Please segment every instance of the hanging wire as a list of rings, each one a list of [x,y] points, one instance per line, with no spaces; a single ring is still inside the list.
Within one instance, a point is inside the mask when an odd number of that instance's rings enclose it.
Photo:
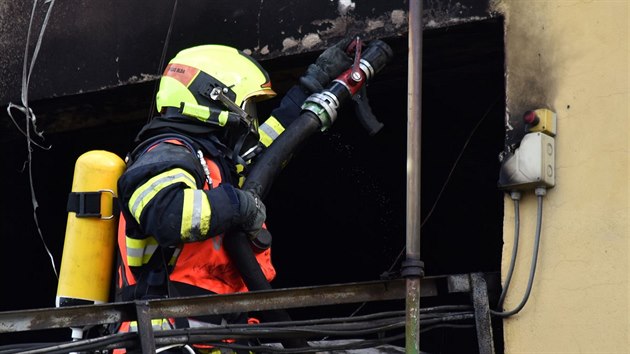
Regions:
[[[167,31],[166,37],[163,45],[161,57],[158,69],[158,74],[160,74],[164,68],[164,64],[168,47],[170,40],[173,25],[178,4],[178,0],[175,0],[173,6],[169,27]],[[148,113],[147,122],[151,120],[153,115],[153,111],[155,108],[155,99],[157,92],[158,85],[160,80],[156,80],[154,87],[153,95],[151,97],[151,103],[150,108]]]
[[[458,164],[473,136],[481,124],[486,118],[494,107],[499,102],[500,98],[499,96],[489,107],[471,131],[452,167],[441,189],[428,214],[422,222],[420,227],[422,228],[429,219],[436,207],[444,191],[452,176],[454,171]],[[405,251],[405,247],[403,247],[393,262],[388,271],[383,274],[387,275],[392,274],[394,267],[399,263],[401,258]],[[350,315],[351,317],[357,314],[366,304],[365,302],[358,306],[358,308]]]
[[[476,124],[469,134],[466,140],[447,177],[442,186],[440,191],[437,196],[429,212],[420,225],[421,229],[426,223],[432,215],[437,205],[441,198],[443,193],[451,178],[460,160],[467,148],[472,138],[479,127],[489,114],[491,111],[500,100],[501,97],[497,97],[491,104],[483,115],[480,119]],[[396,265],[398,264],[402,256],[405,252],[405,248],[404,246],[392,264],[387,273],[391,273]]]
[[[472,138],[481,124],[483,123],[491,111],[500,100],[500,96],[493,101],[471,131],[451,168],[449,173],[441,188],[441,189],[429,212],[422,222],[420,226],[422,228],[430,218],[434,211],[460,160],[467,148]],[[405,247],[403,247],[391,265],[387,272],[383,273],[384,275],[388,275],[392,274],[394,268],[399,262],[405,252]],[[349,316],[351,317],[357,314],[366,304],[365,302],[358,306],[358,308]]]
[[[21,88],[21,101],[22,105],[17,105],[10,102],[7,108],[9,116],[17,128],[26,138],[28,158],[27,162],[30,187],[33,210],[33,217],[39,236],[46,251],[50,259],[55,276],[58,278],[58,273],[56,267],[54,258],[45,241],[38,222],[37,213],[38,204],[34,189],[32,167],[32,159],[33,145],[48,151],[52,146],[45,147],[34,141],[31,137],[31,124],[36,135],[43,139],[43,131],[38,131],[36,124],[36,117],[28,103],[28,92],[30,80],[41,45],[42,41],[52,10],[55,0],[48,0],[43,3],[49,5],[38,36],[38,37],[29,66],[29,55],[30,40],[34,16],[38,1],[34,0],[28,28],[24,55]],[[14,117],[12,113],[13,108],[23,113],[25,117],[25,130],[22,130]]]

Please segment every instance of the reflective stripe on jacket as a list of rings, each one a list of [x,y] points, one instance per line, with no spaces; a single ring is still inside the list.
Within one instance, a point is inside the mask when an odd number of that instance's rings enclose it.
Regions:
[[[232,217],[233,201],[221,191],[224,178],[217,163],[209,157],[204,157],[210,175],[209,182],[200,167],[191,164],[200,165],[199,160],[191,151],[185,151],[187,156],[182,155],[182,149],[173,149],[173,141],[160,143],[155,149],[159,154],[147,153],[139,157],[129,169],[131,175],[119,183],[123,212],[119,221],[118,241],[122,265],[118,270],[118,289],[136,285],[136,279],[145,279],[146,270],[162,267],[167,263],[170,271],[169,280],[184,283],[220,294],[248,291],[239,273],[230,260],[222,244],[223,233],[215,235],[211,233],[226,230],[220,226]],[[256,257],[268,281],[272,280],[276,273],[271,261],[271,249],[256,252]],[[145,224],[153,221],[165,225],[166,229],[159,229]],[[134,292],[134,299],[147,294]],[[178,219],[178,225],[169,219]],[[149,236],[145,231],[155,231]],[[167,157],[162,161],[160,153]],[[171,145],[160,148],[162,144]],[[133,184],[135,177],[139,182]]]

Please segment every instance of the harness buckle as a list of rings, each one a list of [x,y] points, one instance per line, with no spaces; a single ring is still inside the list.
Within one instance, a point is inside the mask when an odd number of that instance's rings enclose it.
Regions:
[[[102,220],[108,220],[112,219],[116,216],[118,208],[116,201],[116,196],[113,190],[105,189],[100,189],[100,190],[88,192],[71,192],[68,197],[67,210],[69,212],[75,212],[77,218],[81,218],[92,217],[99,218]],[[112,206],[111,215],[105,216],[101,215],[101,198],[103,193],[109,193],[112,197]]]

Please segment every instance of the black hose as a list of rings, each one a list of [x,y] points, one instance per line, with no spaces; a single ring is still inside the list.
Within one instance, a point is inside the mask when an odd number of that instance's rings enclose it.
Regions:
[[[275,178],[307,139],[322,128],[322,123],[318,116],[309,110],[304,110],[300,115],[269,147],[256,161],[251,168],[242,189],[255,191],[264,200]],[[256,259],[246,234],[239,231],[227,232],[223,242],[225,249],[250,291],[270,290],[271,286],[264,275]],[[371,72],[369,76],[365,73],[367,78],[380,71],[391,58],[393,53],[390,47],[384,42],[377,40],[371,42],[363,56],[364,61],[363,65],[369,64],[372,69],[365,69]],[[269,310],[261,312],[261,319],[266,322],[282,322],[291,321],[288,313],[283,310]],[[281,342],[285,348],[308,347],[307,341],[303,339],[288,339]],[[340,97],[346,94],[350,96],[350,91],[344,85],[342,90],[335,95],[339,101],[344,101],[347,97]]]
[[[312,135],[320,130],[321,123],[318,117],[313,113],[309,111],[304,111],[292,124],[290,124],[287,128],[269,147],[256,161],[248,173],[247,178],[242,188],[246,190],[253,190],[264,199],[272,184],[275,178],[298,150],[303,142]]]
[[[243,186],[243,190],[253,190],[260,196],[264,198],[275,178],[305,140],[320,129],[320,121],[311,111],[305,111],[282,133],[259,158],[252,167]],[[252,250],[250,242],[246,234],[240,231],[228,232],[224,238],[224,247],[243,279],[249,291],[270,290],[271,286],[267,280],[258,263]],[[292,320],[285,310],[268,310],[260,312],[263,322],[286,322]],[[280,343],[286,348],[308,347],[306,340],[301,338],[287,338]]]

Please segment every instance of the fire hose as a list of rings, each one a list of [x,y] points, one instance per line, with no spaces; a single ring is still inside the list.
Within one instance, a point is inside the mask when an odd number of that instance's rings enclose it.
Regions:
[[[391,60],[393,53],[389,45],[380,40],[371,40],[361,54],[362,44],[358,37],[347,49],[355,52],[353,65],[338,77],[325,89],[308,97],[303,104],[300,116],[259,156],[249,172],[242,189],[252,191],[264,199],[276,177],[308,138],[318,132],[328,130],[336,120],[339,108],[349,100],[353,100],[357,117],[364,128],[372,135],[379,131],[383,125],[374,117],[367,100],[365,85],[367,81],[371,79]],[[247,235],[239,230],[227,233],[224,239],[224,246],[241,275],[249,291],[272,290],[271,286],[265,277],[254,255]],[[291,321],[288,312],[279,310],[271,310],[260,313],[264,322],[280,322]],[[303,347],[308,345],[301,339],[285,339],[281,344],[287,348]]]

